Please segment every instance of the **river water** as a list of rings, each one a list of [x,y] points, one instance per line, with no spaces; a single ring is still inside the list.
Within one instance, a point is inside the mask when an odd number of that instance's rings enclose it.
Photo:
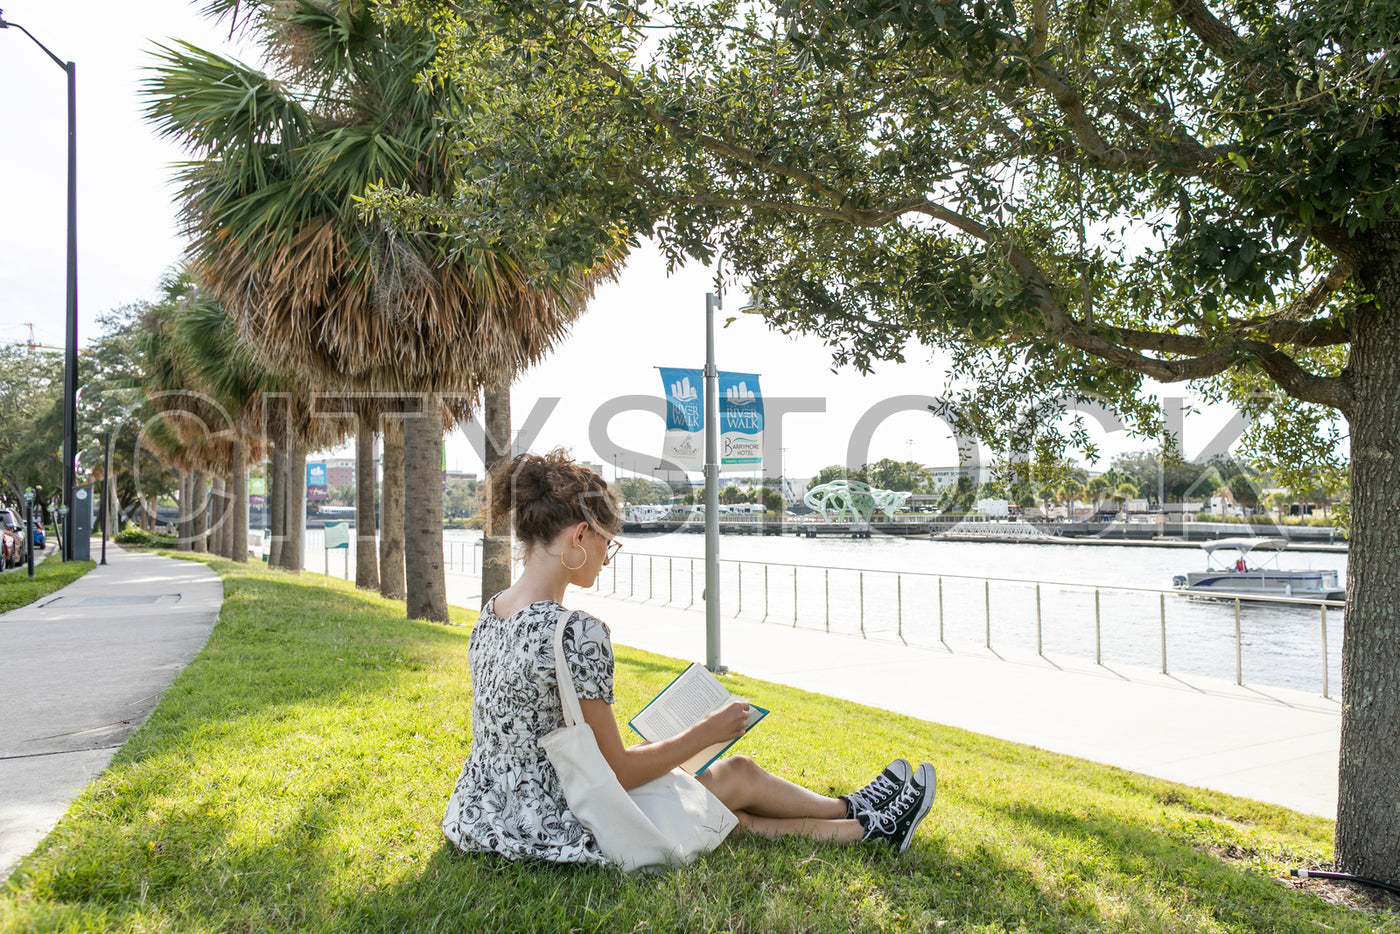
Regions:
[[[721,614],[926,646],[985,652],[1021,657],[1040,650],[1050,659],[1100,660],[1103,665],[1161,670],[1164,615],[1168,672],[1236,679],[1236,608],[1234,602],[1191,599],[1170,592],[1172,575],[1206,568],[1206,554],[1198,548],[1144,545],[998,543],[936,541],[879,536],[865,539],[724,535],[721,542]],[[1241,603],[1239,607],[1239,667],[1243,683],[1323,692],[1322,621],[1317,606]],[[599,592],[702,611],[704,535],[690,533],[626,536],[623,551],[598,579]],[[444,540],[450,573],[478,573],[480,532],[447,531]],[[1339,695],[1343,613],[1335,608],[1327,611],[1326,652],[1329,694]],[[1278,567],[1335,569],[1345,581],[1346,557],[1342,552],[1287,552],[1279,556]],[[308,530],[306,567],[322,571],[321,531]],[[331,574],[342,572],[342,554],[330,557]]]

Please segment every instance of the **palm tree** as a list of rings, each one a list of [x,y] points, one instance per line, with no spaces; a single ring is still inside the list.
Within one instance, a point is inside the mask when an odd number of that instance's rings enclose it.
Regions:
[[[513,376],[561,339],[604,270],[544,289],[536,288],[507,253],[487,244],[456,251],[430,234],[403,235],[361,219],[354,200],[373,184],[393,184],[424,192],[453,192],[461,168],[437,115],[462,107],[457,91],[440,83],[417,81],[437,53],[435,43],[405,25],[377,23],[366,4],[312,0],[284,3],[214,0],[207,7],[218,15],[242,7],[248,25],[260,35],[285,84],[244,65],[186,44],[162,49],[156,77],[146,86],[153,99],[150,114],[165,135],[180,139],[200,156],[182,170],[184,214],[205,279],[237,319],[240,334],[273,371],[294,372],[311,385],[332,391],[377,393],[397,397],[403,414],[407,608],[409,616],[446,620],[441,518],[440,445],[445,422],[467,417],[484,386]]]

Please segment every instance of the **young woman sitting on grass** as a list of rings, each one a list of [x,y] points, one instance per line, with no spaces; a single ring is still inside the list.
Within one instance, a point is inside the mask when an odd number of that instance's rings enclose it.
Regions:
[[[522,454],[489,480],[487,509],[493,524],[511,520],[525,564],[518,580],[487,602],[472,633],[469,648],[472,684],[472,751],[452,794],[443,823],[444,834],[461,850],[564,862],[606,862],[591,834],[573,815],[539,740],[564,725],[554,659],[554,632],[568,585],[590,588],[621,545],[615,538],[622,524],[617,503],[601,476],[557,450],[545,456]],[[839,798],[825,797],[769,773],[746,756],[730,756],[717,761],[697,778],[738,819],[738,826],[768,837],[795,834],[844,845],[870,839],[905,850],[935,797],[935,774],[927,762],[914,769],[899,758],[864,788]],[[738,738],[744,733],[749,705],[733,701],[669,740],[625,747],[612,709],[614,662],[607,626],[586,612],[574,611],[567,616],[563,645],[584,717],[623,788],[632,789],[663,776],[706,747]]]

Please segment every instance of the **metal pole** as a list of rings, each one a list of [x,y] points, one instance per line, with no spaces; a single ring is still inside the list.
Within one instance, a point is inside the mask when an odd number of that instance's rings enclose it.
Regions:
[[[1235,616],[1235,646],[1237,681],[1237,685],[1242,685],[1241,638],[1240,613],[1240,599],[1236,598],[1234,602]]]
[[[764,611],[762,619],[765,623],[769,613],[769,567],[766,563],[764,566]]]
[[[64,65],[68,79],[67,252],[67,318],[65,351],[64,442],[64,484],[63,503],[70,508],[64,517],[63,560],[71,560],[74,556],[74,538],[72,531],[76,525],[75,494],[75,460],[77,452],[77,413],[76,408],[78,369],[77,356],[78,328],[76,204],[76,66],[72,61]]]
[[[667,606],[674,602],[674,566],[673,568],[674,559],[668,557],[668,595]]]
[[[825,628],[828,633],[830,630],[830,604],[829,581],[829,569],[826,569],[824,574],[825,580],[824,584],[825,590]]]
[[[943,580],[940,576],[938,579],[938,597],[939,619],[939,642],[947,645],[944,636],[944,611],[943,588]]]
[[[1037,656],[1043,656],[1043,635],[1042,612],[1041,587],[1038,582],[1036,585],[1036,621],[1037,643]]]
[[[715,360],[714,312],[722,306],[720,296],[714,293],[706,293],[706,360],[704,373],[705,395],[705,453],[704,468],[705,490],[705,551],[706,557],[704,597],[706,606],[707,667],[713,673],[723,673],[726,669],[721,662],[720,588],[718,508],[719,504],[718,471],[718,372]]]
[[[859,595],[860,617],[860,631],[863,637],[865,636],[865,617],[864,594],[864,573],[862,570],[859,574]]]
[[[1324,698],[1329,697],[1329,672],[1327,642],[1327,608],[1326,604],[1320,604],[1321,643],[1322,651],[1322,681]]]
[[[737,597],[736,618],[742,613],[742,561],[737,566]]]
[[[108,538],[112,535],[109,527],[112,514],[112,510],[109,503],[109,497],[113,488],[110,475],[110,432],[103,432],[104,452],[102,511],[102,522],[103,534],[100,564],[106,565],[106,551]]]
[[[798,584],[798,568],[794,565],[793,572],[793,586],[794,596],[793,619],[793,627],[796,628],[798,620],[798,597],[799,593]]]
[[[984,580],[984,596],[985,618],[985,645],[989,650],[991,647],[990,602],[990,580]]]
[[[635,597],[635,555],[629,555],[629,598]]]
[[[28,571],[28,577],[33,579],[34,575],[33,521],[32,516],[32,493],[26,491],[25,504],[25,546],[27,555]]]
[[[648,600],[654,599],[654,557],[648,554]]]
[[[902,575],[897,575],[897,635],[902,639]]]
[[[1100,591],[1095,589],[1095,644],[1096,664],[1102,665],[1101,652],[1101,624],[1100,601]]]
[[[1168,674],[1167,651],[1167,636],[1165,612],[1165,594],[1159,594],[1160,608],[1161,655],[1162,663],[1161,671],[1163,675]]]
[[[63,414],[63,504],[70,509],[61,516],[60,546],[62,559],[66,561],[73,558],[71,530],[76,517],[73,507],[75,490],[75,458],[77,450],[76,424],[78,312],[77,299],[76,172],[77,151],[76,140],[76,64],[71,61],[65,63],[24,27],[0,18],[0,28],[16,27],[20,30],[66,73],[67,77],[67,249],[66,342],[65,348]]]

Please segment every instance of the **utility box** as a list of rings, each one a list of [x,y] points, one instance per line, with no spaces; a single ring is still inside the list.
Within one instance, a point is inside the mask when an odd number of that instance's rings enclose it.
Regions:
[[[78,561],[90,561],[90,543],[93,515],[93,499],[91,487],[83,486],[75,490],[73,508],[69,516],[72,529],[72,538],[68,559]]]

